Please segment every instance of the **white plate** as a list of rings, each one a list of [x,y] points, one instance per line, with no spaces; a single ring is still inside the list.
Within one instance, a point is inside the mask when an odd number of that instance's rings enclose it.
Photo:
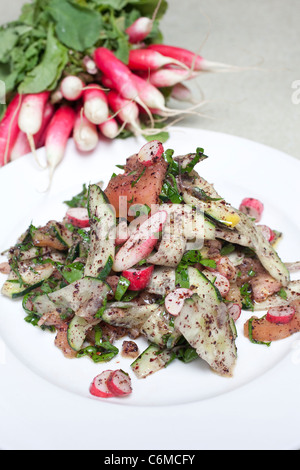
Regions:
[[[97,400],[89,395],[89,383],[103,369],[121,367],[130,373],[130,361],[118,358],[108,364],[96,365],[86,358],[68,361],[53,344],[54,336],[29,326],[23,319],[25,315],[19,302],[0,297],[0,372],[1,376],[0,397],[0,448],[5,449],[74,449],[133,450],[268,449],[298,449],[300,445],[299,423],[300,419],[299,395],[300,389],[300,343],[298,334],[267,347],[250,343],[243,335],[243,324],[251,314],[244,312],[238,323],[238,360],[234,378],[222,378],[211,372],[204,362],[199,360],[188,365],[176,361],[166,369],[140,382],[131,373],[134,393],[126,399]],[[203,147],[210,158],[197,167],[199,171],[235,207],[246,196],[258,197],[265,205],[264,223],[285,233],[278,251],[285,262],[300,260],[299,184],[300,162],[276,150],[233,136],[186,128],[174,128],[170,139],[164,147],[174,149],[176,154],[192,152],[198,147]],[[124,164],[126,158],[137,151],[145,141],[137,139],[130,139],[125,141],[101,142],[97,150],[88,156],[79,155],[70,140],[65,159],[57,170],[51,192],[44,194],[37,191],[45,175],[38,170],[30,154],[0,170],[1,218],[0,251],[14,244],[17,238],[30,224],[41,225],[52,219],[61,219],[67,209],[63,202],[79,192],[83,183],[107,182],[118,164]],[[1,285],[6,276],[0,275]]]

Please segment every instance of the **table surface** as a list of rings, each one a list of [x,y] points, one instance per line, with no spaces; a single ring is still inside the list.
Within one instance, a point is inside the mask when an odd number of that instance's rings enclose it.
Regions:
[[[300,6],[297,0],[199,0],[169,0],[169,10],[162,22],[161,26],[166,44],[184,47],[199,53],[209,60],[232,64],[242,67],[239,71],[227,73],[203,73],[198,79],[189,82],[196,101],[207,100],[207,104],[200,109],[204,116],[188,115],[179,125],[218,131],[247,138],[275,148],[300,159],[300,73],[299,69],[300,45],[299,36]],[[17,18],[24,0],[14,0],[10,2],[0,0],[0,12],[1,24]]]

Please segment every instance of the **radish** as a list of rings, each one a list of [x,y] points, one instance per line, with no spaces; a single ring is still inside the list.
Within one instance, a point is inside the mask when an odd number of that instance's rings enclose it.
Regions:
[[[128,374],[126,373],[122,370],[116,370],[110,374],[108,379],[107,382],[107,386],[110,392],[111,393],[115,396],[122,397],[130,395],[132,393],[132,389],[131,380]]]
[[[48,126],[54,114],[55,110],[54,106],[51,102],[47,102],[44,111],[42,125],[39,132],[34,136],[35,145],[37,149],[43,147],[45,143],[45,137]]]
[[[78,112],[75,122],[73,136],[75,144],[78,150],[82,152],[89,152],[93,150],[97,147],[99,141],[99,137],[98,132],[96,125],[90,122],[82,112]]]
[[[152,166],[160,160],[164,152],[164,148],[162,143],[156,140],[152,140],[154,141],[149,142],[143,146],[139,152],[138,157],[139,162],[143,164],[146,167]]]
[[[152,274],[154,270],[154,266],[152,265],[150,266],[130,269],[123,271],[122,276],[129,280],[130,282],[129,290],[134,291],[139,291],[145,289],[148,285],[150,281]]]
[[[189,289],[183,288],[179,288],[167,295],[165,299],[165,305],[166,309],[170,314],[174,316],[178,316],[182,309],[184,305],[185,300],[188,298],[192,297],[193,293],[193,291]]]
[[[155,114],[159,114],[166,117],[171,116],[175,116],[181,114],[192,114],[192,110],[204,104],[204,102],[198,104],[186,110],[180,110],[167,108],[165,104],[165,98],[161,91],[148,81],[138,75],[132,74],[132,78],[134,81],[140,97],[141,99],[151,111]],[[158,131],[154,129],[155,133]]]
[[[10,161],[14,161],[21,157],[30,153],[31,151],[27,136],[24,132],[20,131],[19,132],[17,138],[14,145],[11,150],[10,157]]]
[[[130,237],[117,253],[115,257],[113,268],[114,272],[122,272],[133,267],[142,260],[147,258],[151,253],[158,241],[158,235],[162,230],[162,228],[166,221],[168,216],[166,211],[159,211],[153,215],[143,223],[142,223],[140,227],[136,229]]]
[[[90,393],[94,396],[101,398],[110,398],[115,396],[115,394],[110,391],[107,384],[108,380],[114,371],[109,370],[102,372],[99,376],[95,377],[90,387]]]
[[[271,307],[268,311],[266,316],[266,320],[272,323],[282,324],[286,324],[290,322],[293,318],[295,315],[295,308],[293,307],[286,306],[283,306],[279,307]]]
[[[177,65],[186,69],[188,68],[185,65],[173,58],[166,57],[162,55],[158,52],[150,49],[134,49],[130,51],[129,58],[129,68],[134,71],[144,71],[148,72],[157,70],[166,65]]]
[[[194,103],[194,99],[191,90],[185,85],[181,83],[177,83],[172,89],[171,96],[174,99],[178,101]]]
[[[135,134],[139,134],[144,133],[139,124],[139,109],[136,103],[130,100],[125,99],[117,92],[112,90],[107,95],[109,107],[111,108],[123,123],[127,125],[127,124],[131,126],[132,130]]]
[[[74,226],[80,228],[86,228],[90,226],[88,211],[86,208],[82,208],[78,207],[79,208],[71,208],[67,210],[66,216],[70,223]]]
[[[267,241],[270,243],[275,240],[275,234],[271,228],[265,225],[258,225],[259,228],[262,232]]]
[[[160,8],[162,0],[159,0],[151,19],[147,17],[140,17],[129,27],[125,31],[129,37],[129,42],[132,44],[136,44],[142,41],[147,38],[152,31],[154,22],[156,18]]]
[[[8,106],[4,116],[0,124],[0,167],[8,163],[10,157],[11,151],[16,141],[19,134],[18,119],[22,102],[22,95],[17,94],[13,99]]]
[[[264,206],[262,202],[257,199],[253,198],[246,198],[242,200],[242,201],[239,208],[240,211],[252,218],[255,219],[256,223],[260,222],[261,219],[263,214],[264,208]]]
[[[108,120],[109,111],[106,94],[100,86],[96,84],[90,84],[85,88],[83,93],[84,107],[84,112],[87,119],[93,124],[98,125]]]
[[[45,135],[47,127],[54,113],[54,108],[52,104],[48,102],[45,107],[42,125],[39,132],[33,136],[34,140],[35,147],[36,149],[40,148],[44,145],[45,139]],[[13,161],[31,152],[31,148],[26,134],[23,131],[19,130],[18,136],[14,145],[11,151],[11,160]]]
[[[36,152],[36,148],[33,136],[37,134],[41,130],[42,126],[45,107],[50,95],[48,91],[36,94],[29,94],[24,96],[18,119],[18,123],[20,130],[24,132],[27,136],[32,151],[39,166],[42,166],[37,157]]]
[[[87,72],[91,75],[95,75],[99,72],[98,71],[97,67],[95,63],[89,56],[85,56],[83,60],[83,64],[86,69]]]
[[[169,68],[165,68],[148,73],[149,81],[152,85],[158,88],[172,87],[181,82],[199,77],[197,72],[182,70],[184,69]],[[146,79],[147,75],[142,75],[142,77]]]
[[[144,17],[139,17],[133,24],[127,28],[125,32],[128,34],[129,38],[129,42],[132,44],[136,44],[142,41],[146,38],[148,37],[152,30],[153,26],[153,22],[150,18]]]
[[[222,63],[208,61],[202,57],[186,49],[177,47],[160,44],[154,44],[147,47],[165,56],[173,58],[184,64],[192,70],[197,71],[209,71],[207,72],[226,71],[239,70],[242,68]]]
[[[101,72],[109,78],[114,89],[124,98],[131,101],[134,101],[140,105],[148,114],[152,124],[152,127],[154,127],[153,117],[148,107],[139,96],[139,92],[134,80],[133,74],[128,67],[115,56],[108,48],[100,47],[94,51],[94,59],[97,66]]]
[[[230,303],[232,304],[228,304],[228,312],[231,317],[235,322],[240,318],[242,309],[240,305],[236,303]]]
[[[55,113],[48,127],[45,140],[46,153],[49,170],[49,178],[50,176],[49,184],[51,184],[52,178],[55,170],[64,157],[66,147],[68,140],[72,133],[76,118],[76,113],[70,106],[61,106]]]
[[[99,129],[103,136],[109,139],[115,139],[120,133],[123,129],[123,127],[121,128],[120,129],[117,120],[113,117],[109,117],[107,121],[104,122],[99,125]]]
[[[69,101],[76,101],[82,97],[83,93],[83,89],[85,85],[81,79],[79,77],[75,76],[69,75],[62,80],[60,88],[63,98],[64,98]]]
[[[219,291],[222,297],[226,297],[229,292],[230,288],[230,282],[225,276],[221,274],[217,271],[214,271],[206,269],[202,272],[214,285]]]

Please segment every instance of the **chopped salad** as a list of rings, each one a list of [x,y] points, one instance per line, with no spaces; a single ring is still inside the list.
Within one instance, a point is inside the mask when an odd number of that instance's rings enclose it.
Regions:
[[[42,329],[55,332],[55,344],[68,359],[88,357],[96,363],[108,363],[119,354],[129,358],[132,373],[141,380],[166,367],[176,359],[188,363],[201,358],[215,372],[225,377],[232,377],[238,356],[236,323],[240,320],[242,310],[250,312],[243,333],[253,343],[266,345],[300,331],[300,281],[291,280],[291,272],[299,271],[299,263],[283,263],[275,248],[283,234],[260,223],[264,207],[256,198],[245,198],[238,209],[231,206],[194,168],[207,158],[202,148],[183,156],[174,156],[174,150],[165,150],[161,142],[152,140],[118,167],[121,172],[113,175],[104,191],[101,184],[83,185],[82,191],[66,204],[66,215],[62,221],[50,220],[43,228],[32,225],[6,253],[8,261],[0,266],[0,271],[9,275],[2,288],[2,294],[12,299],[21,298],[26,322]],[[126,396],[132,393],[131,378],[124,370],[105,370],[91,383],[90,392],[97,397]],[[135,342],[141,336],[149,342],[147,348],[141,352]],[[123,338],[122,350],[116,346],[116,341]]]

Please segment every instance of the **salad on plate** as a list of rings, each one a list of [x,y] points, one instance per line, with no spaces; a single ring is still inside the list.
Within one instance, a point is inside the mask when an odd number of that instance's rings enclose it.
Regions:
[[[2,295],[14,299],[21,298],[26,321],[42,330],[55,332],[55,344],[69,360],[87,356],[96,363],[108,363],[119,354],[131,359],[131,372],[139,379],[145,378],[179,360],[187,364],[195,360],[204,360],[216,374],[226,377],[232,377],[238,356],[236,322],[240,321],[242,310],[250,312],[244,327],[244,334],[251,342],[267,345],[300,331],[300,281],[291,280],[291,273],[299,270],[299,263],[284,263],[275,249],[283,234],[260,223],[264,207],[262,202],[250,197],[244,199],[238,208],[231,206],[194,168],[208,157],[200,147],[193,153],[177,156],[173,150],[165,150],[161,142],[154,140],[146,144],[123,165],[118,165],[120,174],[114,173],[105,189],[102,184],[83,185],[82,191],[66,203],[66,213],[63,220],[51,220],[44,226],[30,225],[11,248],[6,251],[7,262],[0,264],[0,271],[8,276],[2,288]],[[103,398],[124,397],[133,393],[130,375],[121,369],[108,370],[95,377],[90,387],[90,394]],[[145,350],[140,351],[136,341],[141,336],[149,342]],[[121,338],[123,342],[121,352],[115,343]]]

